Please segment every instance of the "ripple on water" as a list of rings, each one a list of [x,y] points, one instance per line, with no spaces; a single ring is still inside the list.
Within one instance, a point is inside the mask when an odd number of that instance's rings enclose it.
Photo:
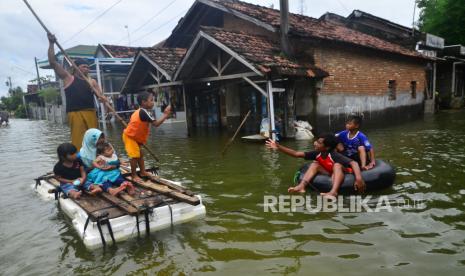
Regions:
[[[154,233],[150,236],[121,243],[117,247],[104,250],[87,251],[72,227],[71,223],[56,206],[54,201],[44,202],[29,191],[33,178],[51,170],[56,159],[55,152],[57,144],[68,140],[68,128],[42,122],[13,120],[10,129],[0,129],[0,187],[9,193],[0,193],[0,241],[2,245],[0,269],[5,275],[30,274],[38,275],[55,274],[187,274],[207,272],[230,274],[304,274],[310,271],[317,275],[337,274],[342,266],[346,274],[360,273],[362,266],[364,273],[411,275],[446,273],[459,276],[465,265],[465,200],[462,179],[465,179],[465,120],[458,120],[464,113],[442,114],[411,124],[366,131],[379,157],[388,161],[397,167],[396,186],[376,195],[389,195],[393,212],[340,214],[334,213],[272,213],[263,211],[263,195],[284,195],[295,171],[303,162],[266,150],[263,146],[240,143],[233,144],[225,158],[219,159],[218,154],[229,137],[214,132],[198,133],[187,140],[172,126],[164,126],[156,131],[149,145],[161,158],[161,176],[182,181],[188,188],[200,193],[207,207],[207,217],[203,220]],[[118,127],[108,126],[106,133],[119,152],[124,152]],[[425,202],[421,208],[407,208],[399,199]],[[309,143],[286,141],[282,142],[300,150],[309,150]]]

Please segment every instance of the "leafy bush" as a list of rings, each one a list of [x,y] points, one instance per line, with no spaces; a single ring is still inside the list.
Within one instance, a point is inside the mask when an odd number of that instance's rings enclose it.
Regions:
[[[57,89],[53,88],[44,88],[46,89],[39,90],[39,97],[42,98],[45,103],[54,104],[61,104],[61,98],[60,93]]]

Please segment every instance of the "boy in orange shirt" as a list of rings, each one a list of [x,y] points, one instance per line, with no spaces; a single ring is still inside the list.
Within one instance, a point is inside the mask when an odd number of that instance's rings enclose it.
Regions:
[[[142,181],[142,179],[136,174],[137,165],[140,167],[140,176],[147,176],[150,174],[145,171],[145,165],[142,150],[139,148],[147,142],[150,132],[150,125],[154,125],[156,127],[160,126],[169,116],[171,112],[171,106],[166,107],[162,117],[157,121],[151,114],[149,110],[152,110],[154,106],[154,97],[152,93],[146,92],[142,92],[137,95],[137,100],[140,106],[141,107],[131,115],[130,121],[122,136],[126,151],[130,159],[131,173],[132,179],[137,182]]]

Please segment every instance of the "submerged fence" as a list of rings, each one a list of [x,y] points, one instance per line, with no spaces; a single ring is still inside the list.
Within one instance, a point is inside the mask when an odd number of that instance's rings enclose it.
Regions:
[[[54,105],[46,105],[45,107],[35,106],[29,106],[28,111],[28,113],[29,119],[40,120],[47,120],[51,122],[58,123],[65,123],[65,115],[62,109],[62,106]]]

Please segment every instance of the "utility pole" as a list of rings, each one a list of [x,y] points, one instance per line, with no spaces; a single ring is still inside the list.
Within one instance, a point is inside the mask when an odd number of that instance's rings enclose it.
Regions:
[[[292,56],[291,49],[291,47],[288,35],[289,31],[289,1],[287,0],[280,0],[280,27],[281,45],[281,49],[284,54],[289,57]]]
[[[124,26],[127,31],[128,41],[128,46],[132,45],[131,44],[130,36],[129,29],[128,25],[126,25]]]
[[[9,88],[9,91],[8,91],[11,96],[12,90],[12,83],[11,78],[12,77],[8,76],[8,81],[7,79],[6,84]]]
[[[415,21],[416,5],[416,1],[414,1],[413,13],[412,24],[412,37],[415,38]]]
[[[38,90],[42,89],[41,88],[41,81],[38,68],[37,58],[35,56],[34,61],[35,59],[35,65],[36,69],[37,77]]]

